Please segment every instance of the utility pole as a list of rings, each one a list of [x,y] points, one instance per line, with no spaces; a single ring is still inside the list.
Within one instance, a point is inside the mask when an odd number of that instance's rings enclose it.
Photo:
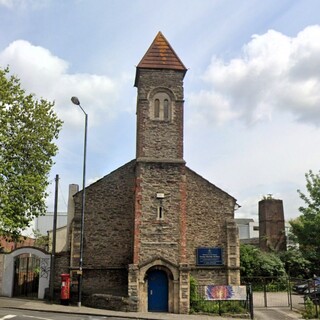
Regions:
[[[58,188],[59,176],[57,173],[55,180],[55,188],[54,209],[53,221],[52,242],[51,258],[50,273],[50,298],[52,302],[54,299],[54,286],[55,268],[55,264],[56,244],[56,239],[57,219],[58,198]]]

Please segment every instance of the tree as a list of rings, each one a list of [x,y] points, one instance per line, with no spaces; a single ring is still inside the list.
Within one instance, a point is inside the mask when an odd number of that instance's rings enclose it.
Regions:
[[[278,253],[281,260],[284,263],[287,274],[291,277],[296,278],[304,278],[308,277],[310,262],[304,258],[301,251],[297,248],[294,247],[290,248],[286,251],[280,252]]]
[[[34,229],[33,232],[33,233],[35,237],[35,241],[34,245],[37,247],[48,251],[49,245],[49,236],[47,235],[42,235],[38,229]]]
[[[258,277],[281,277],[286,275],[285,269],[283,264],[279,257],[274,253],[269,253],[261,251],[260,249],[252,245],[245,244],[241,244],[240,249],[240,267],[241,277],[245,278],[248,280]]]
[[[299,210],[302,214],[297,218],[290,221],[291,231],[295,238],[295,241],[299,244],[299,248],[304,258],[310,262],[310,270],[312,274],[320,274],[320,268],[319,264],[320,258],[320,174],[315,174],[310,170],[305,175],[307,183],[306,182],[306,187],[308,194],[305,194],[299,190],[298,191],[300,198],[304,201],[306,205],[305,207],[301,206]]]
[[[48,176],[53,163],[53,158],[56,154],[58,149],[54,141],[58,136],[62,123],[58,118],[53,109],[54,104],[43,99],[37,100],[33,94],[29,94],[21,87],[20,80],[15,76],[9,74],[9,68],[0,69],[0,235],[10,239],[17,240],[22,230],[29,226],[31,221],[36,217],[46,212],[45,199],[47,195],[46,190],[48,183]]]

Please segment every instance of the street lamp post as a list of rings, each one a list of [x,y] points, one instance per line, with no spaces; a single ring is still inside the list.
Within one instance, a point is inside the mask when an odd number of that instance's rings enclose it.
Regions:
[[[86,166],[86,160],[87,138],[87,130],[88,116],[87,114],[82,107],[78,98],[76,97],[72,97],[71,99],[72,103],[80,107],[83,112],[85,116],[85,123],[84,144],[83,169],[82,194],[82,207],[81,211],[80,240],[80,258],[79,262],[78,281],[78,307],[81,307],[82,287],[83,273],[82,275],[83,269],[83,253],[84,231],[84,224],[85,202],[85,188]]]

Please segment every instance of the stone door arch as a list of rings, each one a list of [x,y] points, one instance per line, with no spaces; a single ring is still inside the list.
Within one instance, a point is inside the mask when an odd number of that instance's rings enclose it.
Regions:
[[[51,255],[39,249],[32,247],[23,247],[15,250],[8,254],[4,254],[3,273],[2,292],[2,296],[13,297],[14,269],[14,261],[17,256],[24,254],[28,254],[36,256],[40,259],[39,287],[38,288],[38,298],[43,299],[45,295],[45,289],[49,287],[50,273],[50,267]]]
[[[139,287],[140,307],[140,311],[144,312],[148,311],[148,298],[149,281],[148,277],[151,272],[155,270],[161,271],[165,273],[167,278],[168,292],[168,306],[167,311],[171,313],[179,313],[179,277],[180,275],[179,268],[170,262],[160,258],[156,258],[143,265],[138,272],[139,272]]]

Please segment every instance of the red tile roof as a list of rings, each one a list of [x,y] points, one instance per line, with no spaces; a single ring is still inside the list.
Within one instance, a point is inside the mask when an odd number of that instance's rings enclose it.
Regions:
[[[188,71],[184,65],[161,32],[159,32],[148,50],[136,68],[164,69],[170,69],[175,70]]]

